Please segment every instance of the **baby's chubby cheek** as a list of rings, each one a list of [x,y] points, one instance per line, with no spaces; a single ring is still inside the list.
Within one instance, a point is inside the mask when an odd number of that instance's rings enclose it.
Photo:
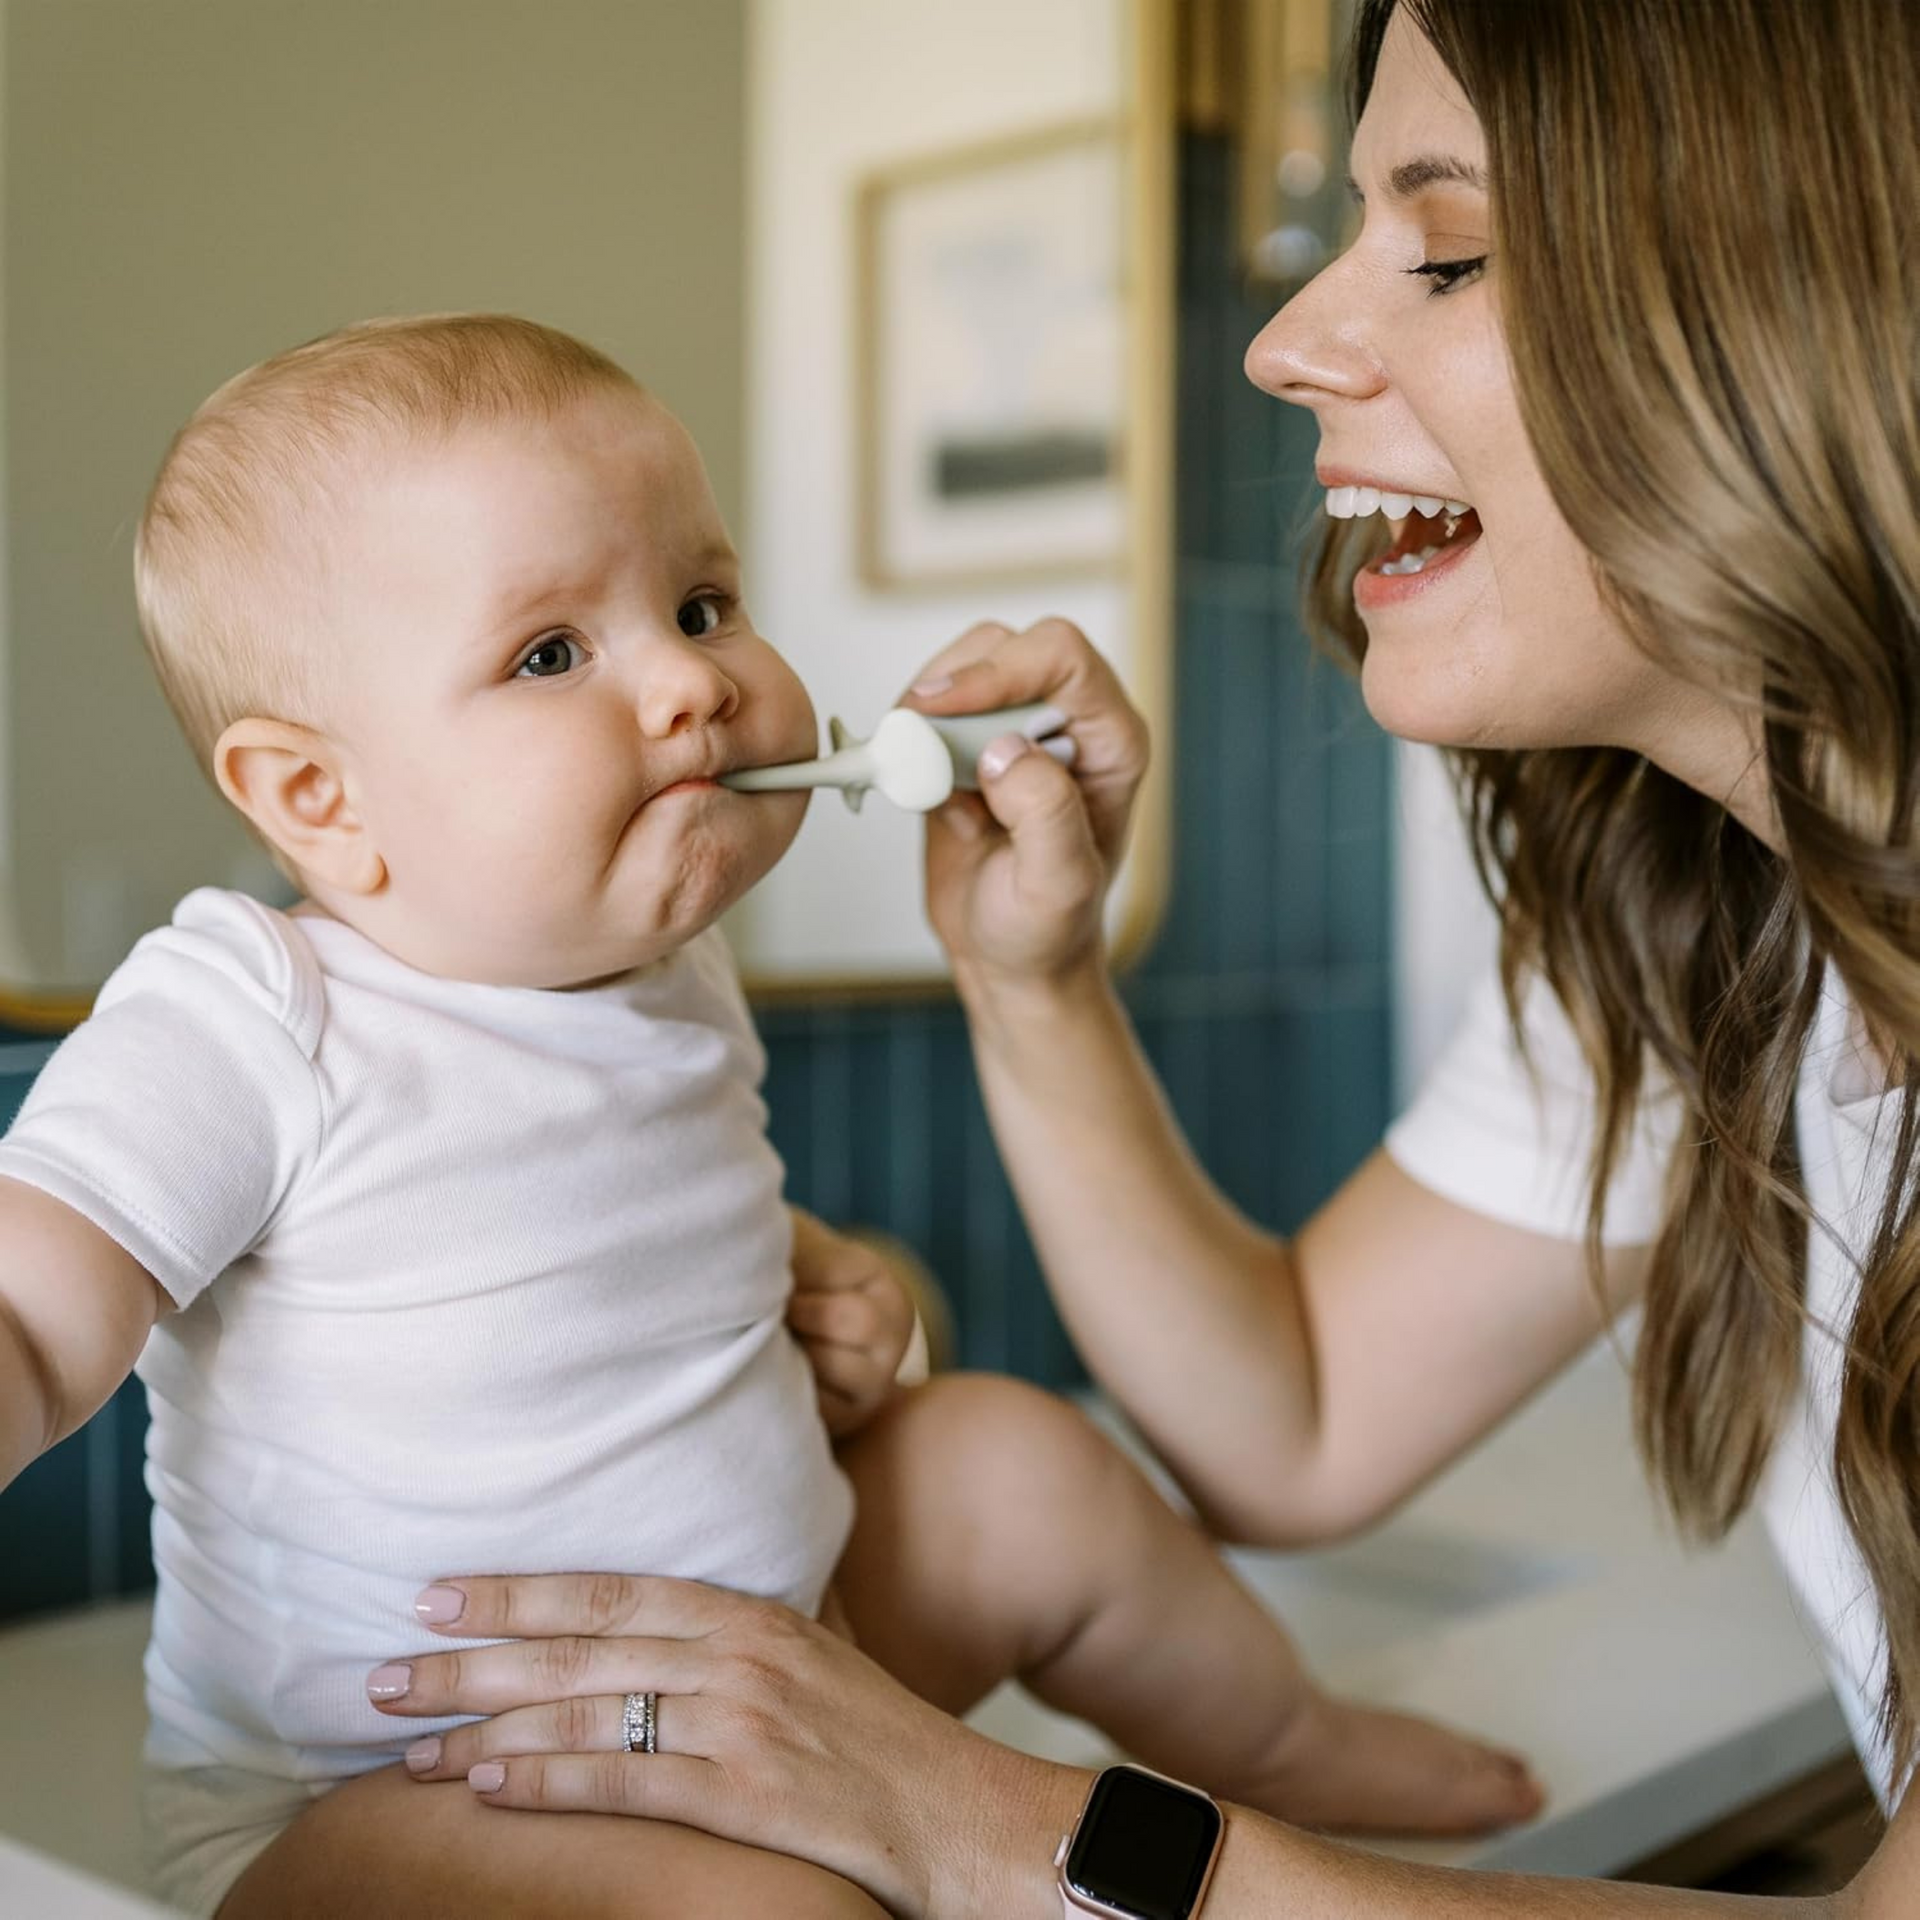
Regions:
[[[763,764],[810,758],[820,750],[820,723],[810,696],[786,658],[768,647],[764,657],[764,670],[751,687],[733,743],[739,761]]]
[[[642,859],[628,866],[625,904],[658,934],[683,939],[692,937],[741,899],[768,873],[786,851],[797,826],[794,808],[762,808],[755,803],[772,796],[749,796],[718,790],[695,799],[672,834],[654,836]]]

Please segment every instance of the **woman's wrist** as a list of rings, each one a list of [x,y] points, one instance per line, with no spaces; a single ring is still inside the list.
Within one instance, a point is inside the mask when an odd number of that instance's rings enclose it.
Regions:
[[[1053,1859],[1059,1842],[1079,1815],[1093,1776],[986,1741],[980,1742],[971,1789],[946,1802],[947,1829],[937,1844],[943,1871],[933,1873],[927,1920],[977,1920],[988,1913],[1004,1920],[1058,1920],[1060,1905]]]
[[[1032,1034],[1053,1029],[1061,1019],[1103,1014],[1118,1004],[1104,945],[1096,942],[1083,957],[1058,970],[1041,973],[1013,973],[958,959],[953,969],[956,989],[978,1043],[997,1050],[1020,1052]]]

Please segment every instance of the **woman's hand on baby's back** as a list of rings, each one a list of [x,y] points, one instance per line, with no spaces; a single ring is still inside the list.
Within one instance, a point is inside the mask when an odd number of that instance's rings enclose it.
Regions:
[[[794,1241],[791,1264],[795,1283],[786,1318],[814,1372],[822,1418],[836,1440],[860,1430],[891,1397],[914,1330],[914,1306],[884,1256],[874,1247],[837,1233],[803,1209],[793,1208]]]
[[[1068,973],[1100,952],[1102,902],[1125,845],[1132,805],[1148,762],[1147,728],[1107,661],[1076,626],[1051,618],[1018,632],[996,623],[979,624],[926,665],[904,703],[933,715],[956,715],[1044,702],[1065,714],[1076,753],[1072,770],[1010,735],[1006,753],[981,756],[982,793],[959,793],[927,821],[927,896],[929,914],[962,983],[1044,979]]]

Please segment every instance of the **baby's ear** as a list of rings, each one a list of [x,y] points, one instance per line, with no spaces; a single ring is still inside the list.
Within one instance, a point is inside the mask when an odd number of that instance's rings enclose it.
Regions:
[[[348,894],[372,894],[384,885],[387,871],[345,784],[342,754],[321,732],[291,723],[251,717],[231,722],[214,746],[213,772],[222,792],[302,874]]]

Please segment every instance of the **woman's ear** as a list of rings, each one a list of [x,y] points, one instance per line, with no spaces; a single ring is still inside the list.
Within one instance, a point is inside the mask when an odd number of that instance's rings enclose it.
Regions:
[[[347,894],[372,894],[384,887],[388,873],[348,788],[342,754],[322,733],[292,723],[249,717],[230,723],[214,746],[213,771],[221,791],[301,873]]]

